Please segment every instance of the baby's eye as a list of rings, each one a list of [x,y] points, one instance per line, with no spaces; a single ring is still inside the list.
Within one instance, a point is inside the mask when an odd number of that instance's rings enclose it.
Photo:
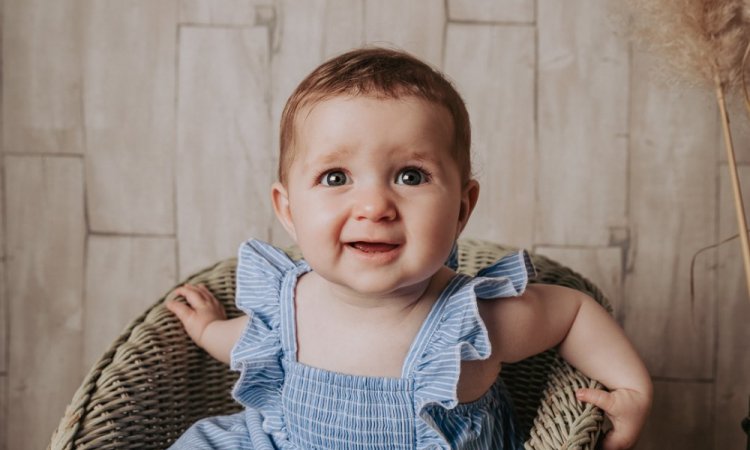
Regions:
[[[344,171],[338,170],[332,170],[325,173],[321,176],[319,181],[322,185],[329,186],[340,186],[344,185],[348,183],[348,177]]]
[[[396,184],[400,184],[409,185],[415,186],[426,182],[428,177],[426,173],[419,169],[415,168],[405,168],[398,173],[396,177]]]

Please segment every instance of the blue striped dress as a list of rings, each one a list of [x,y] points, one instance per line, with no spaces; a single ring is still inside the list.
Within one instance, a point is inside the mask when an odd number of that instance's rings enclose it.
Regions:
[[[499,378],[486,394],[474,402],[459,404],[456,390],[462,361],[489,358],[491,350],[487,330],[478,313],[477,299],[517,296],[523,292],[534,269],[526,252],[520,251],[505,257],[483,270],[475,277],[459,274],[453,277],[434,304],[410,348],[400,378],[357,376],[333,372],[305,365],[295,360],[297,351],[293,294],[298,277],[312,269],[305,261],[293,261],[281,250],[256,239],[241,244],[237,272],[237,306],[252,318],[231,353],[231,368],[242,372],[232,392],[234,398],[246,408],[242,413],[204,419],[193,425],[171,448],[259,449],[353,449],[357,450],[456,449],[519,449],[523,446],[515,432],[509,399]],[[447,265],[456,267],[455,249]]]

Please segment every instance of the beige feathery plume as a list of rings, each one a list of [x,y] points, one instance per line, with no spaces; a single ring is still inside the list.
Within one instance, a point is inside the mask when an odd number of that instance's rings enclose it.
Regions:
[[[629,7],[631,31],[635,40],[662,57],[665,62],[674,68],[676,73],[686,80],[714,85],[716,75],[726,89],[742,86],[743,57],[750,41],[750,1],[736,0],[627,0],[625,4]]]
[[[746,74],[750,52],[750,0],[626,0],[624,5],[628,7],[630,29],[633,38],[655,52],[684,79],[711,86],[714,90],[720,114],[731,182],[733,191],[748,292],[750,297],[750,244],[730,128],[725,96],[740,87],[744,94],[746,109],[750,115],[750,97],[746,83],[750,77]]]

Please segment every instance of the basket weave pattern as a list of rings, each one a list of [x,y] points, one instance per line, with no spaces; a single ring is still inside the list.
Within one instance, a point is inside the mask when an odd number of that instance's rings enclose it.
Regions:
[[[162,449],[167,447],[199,418],[236,413],[242,409],[230,396],[237,374],[192,343],[179,322],[164,306],[164,301],[174,295],[171,290],[133,322],[92,368],[75,394],[51,439],[49,449]],[[592,450],[600,433],[603,417],[599,408],[577,402],[573,391],[580,387],[602,387],[598,382],[589,379],[560,359],[554,349],[504,368],[502,375],[513,400],[520,431],[524,437],[526,450],[578,449]],[[178,285],[204,283],[224,305],[230,318],[240,314],[234,304],[236,259],[228,259],[199,272]],[[532,255],[539,274],[535,281],[566,286],[586,292],[610,310],[607,301],[595,286],[576,273],[544,257]],[[459,242],[459,272],[472,274],[499,258],[510,249],[489,242],[465,239]],[[291,250],[290,256],[300,256]]]

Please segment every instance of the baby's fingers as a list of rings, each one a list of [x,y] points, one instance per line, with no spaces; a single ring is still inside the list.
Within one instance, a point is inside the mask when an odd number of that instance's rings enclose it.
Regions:
[[[186,284],[175,289],[174,293],[178,295],[182,295],[186,300],[189,305],[199,316],[220,319],[226,319],[226,314],[223,306],[204,285],[192,285]]]
[[[178,301],[174,299],[170,299],[165,304],[166,308],[176,315],[180,321],[184,322],[188,319],[190,315],[194,313],[191,307],[184,303]]]
[[[199,308],[205,305],[208,301],[203,291],[196,286],[186,284],[175,289],[174,292],[177,295],[183,296],[186,300],[189,305],[194,308]]]
[[[207,299],[209,299],[213,297],[213,296],[206,286],[202,284],[198,284],[192,285],[187,284],[183,286],[194,290],[201,294],[201,295]]]
[[[610,414],[614,404],[614,397],[609,392],[598,389],[585,389],[577,389],[576,394],[577,398],[581,401],[595,405],[604,411]]]

